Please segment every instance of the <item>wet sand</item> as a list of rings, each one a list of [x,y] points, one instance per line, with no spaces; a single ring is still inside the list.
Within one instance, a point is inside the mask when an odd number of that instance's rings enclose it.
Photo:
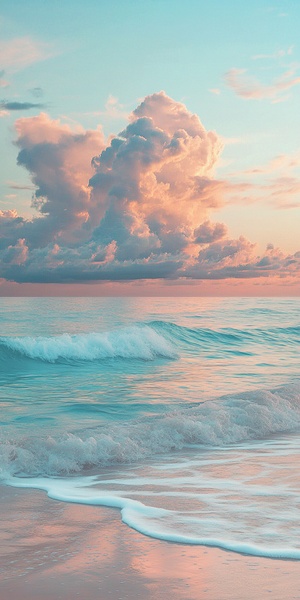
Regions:
[[[1,512],[0,533],[0,600],[72,600],[78,598],[86,600],[106,600],[110,598],[114,600],[136,599],[149,600],[252,600],[260,599],[284,600],[300,599],[300,561],[284,561],[244,556],[216,549],[167,543],[145,537],[121,523],[119,510],[63,503],[49,499],[44,492],[0,487]]]

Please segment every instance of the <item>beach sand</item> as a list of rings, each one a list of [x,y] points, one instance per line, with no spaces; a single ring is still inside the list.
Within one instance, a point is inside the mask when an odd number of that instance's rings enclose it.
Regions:
[[[75,599],[152,600],[248,600],[269,598],[279,600],[300,599],[300,562],[265,559],[239,555],[217,549],[168,543],[145,537],[122,523],[119,510],[69,504],[51,500],[42,491],[0,487],[1,506],[0,545],[0,600],[71,600]]]

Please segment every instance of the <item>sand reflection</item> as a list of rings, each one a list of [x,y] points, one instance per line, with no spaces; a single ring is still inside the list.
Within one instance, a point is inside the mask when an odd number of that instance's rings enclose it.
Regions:
[[[201,547],[171,544],[144,537],[121,523],[119,511],[97,507],[83,506],[52,501],[42,492],[30,490],[17,490],[9,488],[0,488],[3,520],[0,529],[0,596],[1,600],[51,600],[55,599],[70,600],[76,598],[106,600],[110,598],[123,600],[140,598],[144,600],[199,600],[203,598],[210,600],[252,600],[256,598],[298,598],[300,562],[259,559]]]

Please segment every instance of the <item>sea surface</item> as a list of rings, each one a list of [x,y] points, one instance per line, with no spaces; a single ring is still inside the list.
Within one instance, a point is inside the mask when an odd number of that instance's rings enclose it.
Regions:
[[[122,521],[147,536],[182,543],[215,546],[236,552],[273,558],[300,559],[300,395],[299,362],[300,324],[299,299],[167,298],[1,298],[0,303],[0,478],[3,485],[43,489],[50,497],[64,501],[119,508]]]

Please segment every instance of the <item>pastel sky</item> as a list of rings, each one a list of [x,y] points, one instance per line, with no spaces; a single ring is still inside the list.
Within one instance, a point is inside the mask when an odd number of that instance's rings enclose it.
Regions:
[[[52,0],[51,4],[33,0],[2,0],[0,11],[0,134],[1,156],[0,198],[0,295],[300,295],[300,47],[299,43],[300,5],[298,0],[253,0],[247,3],[236,0]]]

